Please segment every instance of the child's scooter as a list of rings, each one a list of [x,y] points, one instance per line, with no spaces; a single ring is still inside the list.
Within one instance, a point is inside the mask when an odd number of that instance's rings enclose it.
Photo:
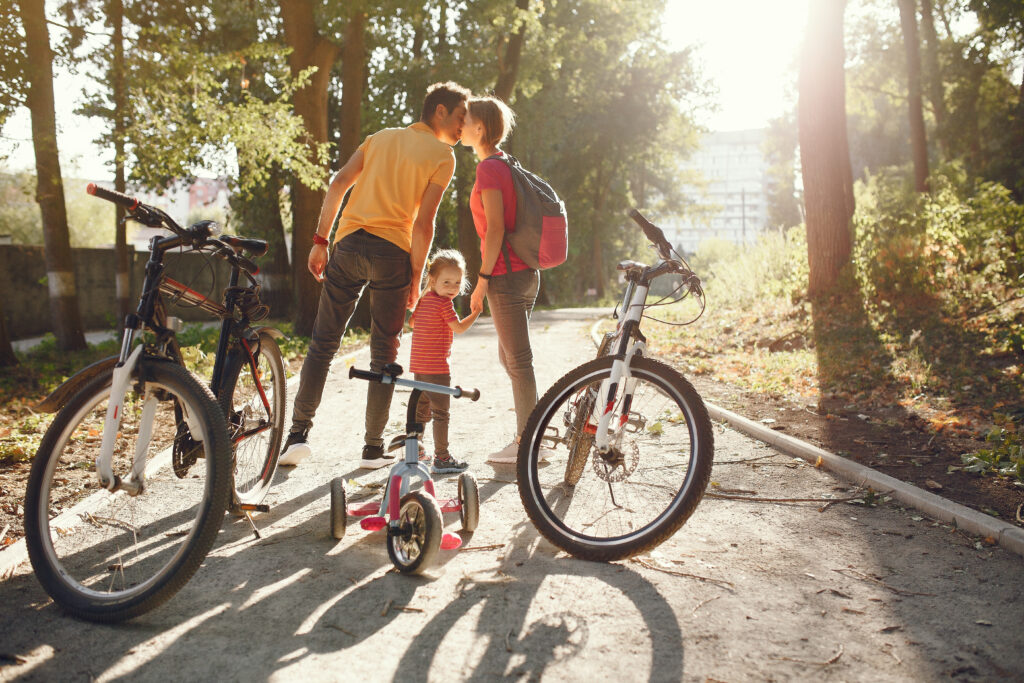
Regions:
[[[350,367],[349,377],[413,388],[408,403],[406,433],[395,437],[388,448],[389,453],[405,445],[405,458],[393,466],[389,474],[381,503],[368,503],[347,508],[343,477],[331,480],[331,534],[337,540],[345,535],[348,514],[363,518],[359,524],[364,530],[375,531],[387,528],[387,548],[390,559],[398,570],[404,573],[419,573],[432,563],[440,549],[453,550],[461,546],[462,540],[458,535],[443,532],[442,513],[459,511],[464,531],[475,531],[479,517],[479,494],[476,480],[470,472],[461,473],[458,480],[458,498],[439,502],[435,497],[434,483],[426,466],[419,461],[419,440],[425,425],[416,421],[416,406],[423,391],[448,394],[456,398],[467,397],[476,402],[481,394],[478,389],[467,391],[458,386],[452,387],[399,378],[403,371],[400,365],[388,363],[379,374]],[[417,479],[423,483],[422,489],[410,491],[412,482]]]

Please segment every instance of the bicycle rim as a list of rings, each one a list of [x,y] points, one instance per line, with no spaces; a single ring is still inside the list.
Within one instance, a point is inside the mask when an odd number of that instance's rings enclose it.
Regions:
[[[631,364],[632,379],[619,385],[610,426],[610,452],[603,456],[597,452],[595,439],[599,413],[605,409],[612,358],[601,358],[581,366],[559,381],[539,402],[525,431],[520,458],[519,486],[522,500],[537,528],[556,545],[579,557],[598,560],[618,559],[636,554],[661,543],[682,526],[698,504],[710,476],[713,448],[711,426],[702,402],[684,378],[664,364],[638,357]],[[541,435],[553,433],[555,427],[560,436],[552,450],[550,440],[545,442],[545,463],[539,463],[538,450]],[[631,395],[623,390],[632,386]]]
[[[286,378],[280,351],[271,337],[261,336],[259,345],[251,345],[255,367],[255,372],[244,349],[240,350],[234,381],[227,384],[231,389],[229,398],[225,399],[226,416],[234,450],[234,496],[238,503],[255,504],[261,502],[269,490],[276,467],[284,427],[286,391]]]
[[[110,389],[109,376],[90,383],[57,417],[43,440],[30,478],[26,506],[26,530],[30,555],[37,577],[56,602],[78,616],[98,621],[118,621],[148,611],[170,597],[190,578],[212,545],[228,501],[228,443],[223,419],[211,395],[180,366],[159,363],[145,370],[150,377],[143,387],[133,381],[126,396],[113,459],[114,472],[124,479],[132,465],[143,397],[151,391],[158,397],[153,437],[148,447],[144,490],[136,496],[99,489],[93,478],[84,488],[77,487],[63,473],[77,469],[93,470],[100,446]],[[179,477],[171,463],[175,438],[181,438],[175,416],[175,406],[193,417],[194,432],[184,432],[198,444],[178,466]]]

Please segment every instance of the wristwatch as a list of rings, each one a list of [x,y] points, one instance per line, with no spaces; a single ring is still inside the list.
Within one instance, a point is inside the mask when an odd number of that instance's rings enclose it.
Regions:
[[[477,276],[485,280],[489,280],[492,278],[492,274],[486,274],[482,272],[479,272]]]

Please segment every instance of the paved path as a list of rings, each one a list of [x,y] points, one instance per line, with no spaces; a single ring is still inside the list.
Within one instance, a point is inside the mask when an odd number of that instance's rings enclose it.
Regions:
[[[481,523],[459,552],[446,552],[430,574],[414,579],[392,572],[381,535],[354,529],[339,543],[328,536],[328,481],[339,474],[356,480],[349,497],[365,496],[385,475],[355,469],[361,439],[365,383],[347,380],[343,361],[332,375],[311,441],[315,456],[296,469],[281,471],[269,499],[273,511],[257,519],[265,537],[255,541],[242,522],[227,518],[217,546],[191,582],[165,606],[126,625],[100,626],[72,620],[51,605],[25,566],[0,586],[0,680],[294,680],[441,681],[498,679],[706,681],[817,680],[983,680],[1024,678],[1024,561],[883,499],[872,504],[756,503],[707,497],[686,526],[660,548],[637,561],[601,565],[572,559],[539,538],[523,512],[510,468],[494,469],[484,463],[485,455],[506,443],[514,427],[509,384],[497,363],[493,329],[486,318],[456,340],[456,383],[482,388],[480,402],[453,401],[452,447],[470,462],[481,483]],[[741,488],[764,498],[845,498],[850,485],[718,424],[712,493]],[[594,351],[587,336],[592,311],[539,312],[533,326],[540,385],[545,386]],[[391,417],[398,428],[406,395],[397,394]],[[439,483],[439,495],[454,495],[454,478]],[[355,364],[366,367],[365,351]]]

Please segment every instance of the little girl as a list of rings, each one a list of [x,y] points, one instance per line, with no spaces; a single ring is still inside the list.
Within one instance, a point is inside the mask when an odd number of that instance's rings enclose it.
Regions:
[[[454,310],[453,298],[466,290],[465,261],[461,253],[455,250],[438,250],[427,266],[427,291],[420,297],[411,320],[413,328],[410,367],[416,380],[447,386],[451,385],[449,359],[454,333],[463,333],[470,328],[482,311],[477,309],[461,321]],[[433,437],[435,453],[432,469],[433,473],[454,473],[464,471],[468,463],[454,459],[448,449],[448,432],[450,395],[423,392],[417,406],[417,421],[425,424],[433,417]]]

